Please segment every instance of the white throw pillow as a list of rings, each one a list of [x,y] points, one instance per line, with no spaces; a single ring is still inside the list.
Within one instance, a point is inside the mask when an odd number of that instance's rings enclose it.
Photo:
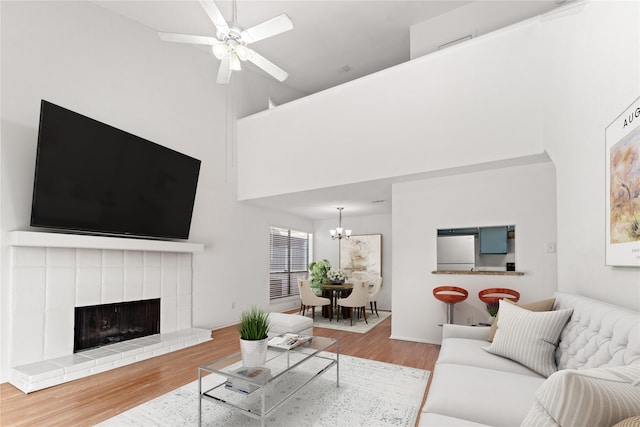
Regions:
[[[549,311],[553,310],[555,302],[555,298],[551,298],[543,300],[536,301],[524,304],[517,304],[519,308],[520,307],[528,310],[536,312]],[[498,327],[498,320],[500,315],[498,311],[495,320],[491,326],[489,333],[488,341],[492,342]],[[515,304],[509,300],[505,299],[503,300],[511,304]]]
[[[633,365],[620,367],[571,370],[567,369],[559,371],[550,376],[540,387],[536,393],[534,404],[522,423],[522,427],[544,427],[548,426],[581,427],[585,426],[596,427],[607,427],[633,416],[640,414],[640,386],[633,385],[640,375],[640,365]]]
[[[496,334],[492,343],[486,350],[491,353],[511,359],[546,377],[557,371],[554,354],[562,330],[572,313],[573,309],[569,309],[543,312],[533,312],[505,302],[501,300],[499,304],[500,317]]]

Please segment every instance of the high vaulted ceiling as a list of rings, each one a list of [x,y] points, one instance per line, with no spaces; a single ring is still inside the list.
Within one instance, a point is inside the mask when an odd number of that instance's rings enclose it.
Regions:
[[[489,8],[496,4],[504,5],[504,13],[522,19],[547,11],[563,1],[533,0],[476,0],[472,1],[452,0],[326,0],[322,1],[306,0],[272,1],[237,0],[237,19],[242,27],[248,28],[283,13],[287,13],[294,23],[293,30],[252,44],[252,48],[288,72],[290,76],[283,84],[306,94],[314,93],[409,60],[410,54],[409,32],[412,25],[428,21],[471,3],[478,2]],[[109,0],[94,0],[101,6],[157,31],[216,37],[216,30],[198,1],[188,0],[129,1]],[[228,22],[233,19],[233,2],[217,0],[216,3]],[[443,40],[451,41],[459,34],[460,28],[470,24],[453,21],[446,31],[451,31],[450,40],[443,34]],[[469,31],[482,26],[482,22],[477,22]],[[492,20],[502,22],[492,11]],[[257,68],[247,65],[257,73]]]
[[[286,12],[294,23],[294,30],[254,43],[251,47],[289,73],[289,78],[282,83],[304,94],[312,94],[410,60],[410,26],[421,23],[438,22],[438,44],[454,41],[462,32],[476,35],[546,12],[568,0],[473,0],[469,1],[447,0],[326,0],[320,1],[306,0],[273,1],[238,0],[236,8],[238,25],[248,28]],[[344,216],[391,213],[391,185],[395,180],[382,180],[253,201],[262,206],[282,210],[316,220],[335,217],[337,206],[345,206]],[[186,0],[152,0],[144,1],[92,0],[96,4],[157,31],[207,36],[215,36],[216,30],[198,1]],[[228,22],[233,19],[233,2],[217,0],[216,3]],[[472,24],[455,14],[475,5]],[[249,72],[263,72],[246,62]],[[184,49],[203,49],[203,47],[185,45]]]

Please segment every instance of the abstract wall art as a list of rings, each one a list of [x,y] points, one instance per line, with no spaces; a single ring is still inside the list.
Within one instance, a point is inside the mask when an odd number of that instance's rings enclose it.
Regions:
[[[606,265],[617,266],[640,267],[640,98],[638,98],[606,128],[606,236]]]
[[[349,240],[345,239],[340,240],[340,268],[346,272],[349,281],[362,281],[369,284],[373,283],[373,278],[377,276],[382,276],[382,255],[381,250],[382,246],[382,234],[372,234],[370,235],[352,235]]]

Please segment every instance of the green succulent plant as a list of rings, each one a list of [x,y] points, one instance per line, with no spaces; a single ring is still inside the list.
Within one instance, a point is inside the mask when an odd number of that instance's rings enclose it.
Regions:
[[[267,338],[267,335],[270,328],[269,314],[256,306],[254,306],[249,309],[242,312],[240,318],[239,331],[241,339],[248,340],[261,340]]]

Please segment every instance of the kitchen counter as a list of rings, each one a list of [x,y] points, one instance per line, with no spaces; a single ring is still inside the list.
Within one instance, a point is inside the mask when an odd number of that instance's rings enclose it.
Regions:
[[[432,274],[438,274],[461,275],[483,275],[504,276],[520,276],[524,275],[524,272],[512,271],[456,271],[447,270],[443,271],[432,271]]]

